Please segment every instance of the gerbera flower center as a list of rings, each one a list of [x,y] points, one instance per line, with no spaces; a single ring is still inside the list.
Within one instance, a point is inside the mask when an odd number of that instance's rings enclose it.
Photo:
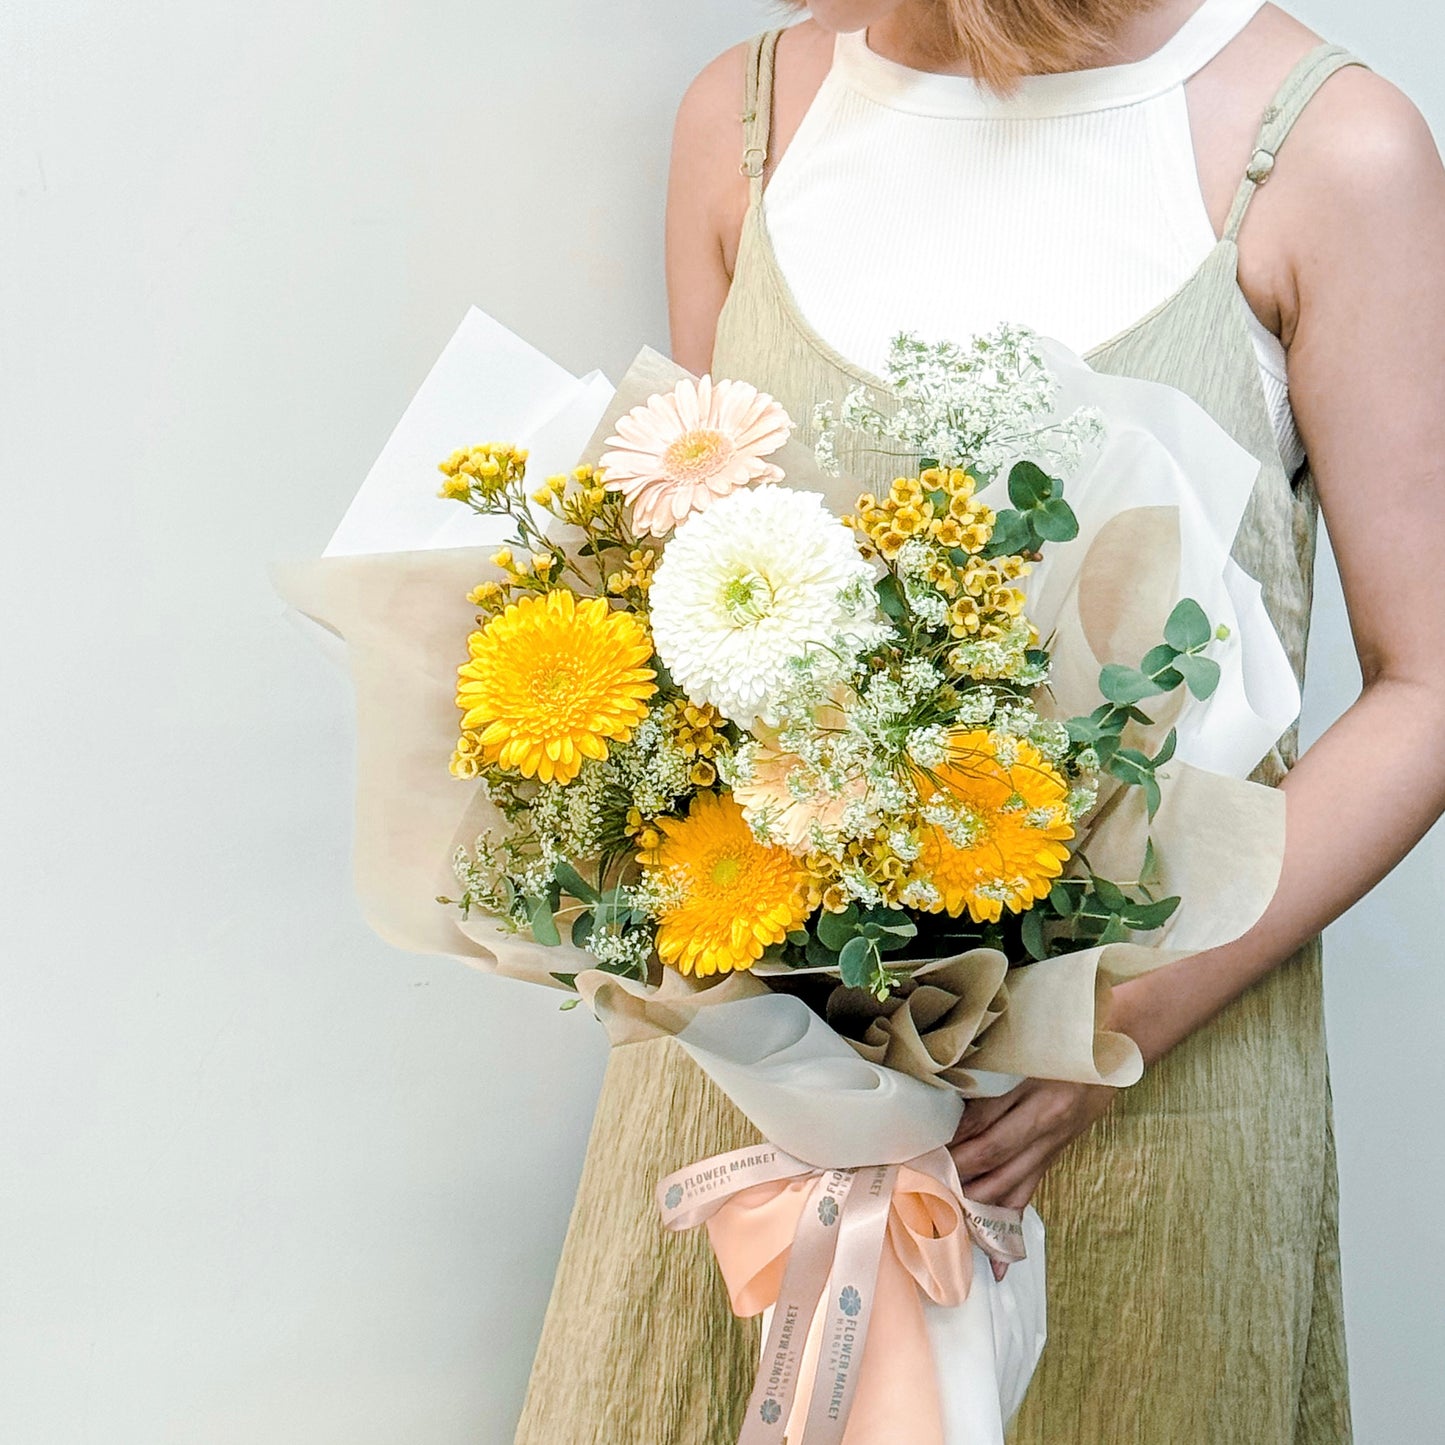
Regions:
[[[669,479],[675,482],[695,482],[714,475],[730,462],[735,452],[734,442],[719,429],[699,428],[685,432],[666,447],[662,455],[663,469]]]
[[[742,862],[734,855],[722,855],[714,859],[710,872],[710,880],[715,887],[727,888],[736,881],[742,869]]]
[[[755,571],[749,570],[725,583],[722,596],[722,608],[736,626],[746,626],[762,620],[772,612],[775,599],[774,589],[768,579]]]
[[[532,674],[530,681],[532,695],[538,702],[548,706],[555,706],[576,697],[581,672],[574,658],[563,656],[554,656],[541,661]]]

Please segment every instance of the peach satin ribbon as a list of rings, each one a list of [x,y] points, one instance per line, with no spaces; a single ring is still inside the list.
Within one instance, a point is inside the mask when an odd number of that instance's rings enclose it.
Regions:
[[[922,1304],[923,1296],[941,1305],[961,1305],[972,1287],[974,1243],[993,1260],[1013,1264],[1024,1257],[1021,1211],[984,1206],[965,1199],[947,1149],[939,1148],[903,1164],[824,1172],[766,1144],[712,1157],[662,1179],[656,1192],[665,1227],[683,1231],[705,1223],[736,1314],[747,1317],[775,1307],[738,1445],[897,1445],[944,1445],[941,1407]]]

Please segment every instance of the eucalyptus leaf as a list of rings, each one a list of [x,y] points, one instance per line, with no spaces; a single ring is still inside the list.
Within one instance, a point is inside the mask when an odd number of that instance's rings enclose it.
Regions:
[[[808,966],[829,968],[837,965],[837,952],[828,948],[815,937],[810,936],[805,949],[805,961]]]
[[[1167,643],[1162,643],[1149,650],[1141,661],[1140,666],[1141,670],[1150,676],[1154,676],[1172,667],[1179,652]]]
[[[1182,653],[1205,646],[1212,638],[1212,627],[1203,609],[1194,599],[1184,598],[1174,608],[1165,624],[1164,635],[1166,641]]]
[[[842,949],[838,958],[838,965],[842,982],[849,987],[862,988],[867,987],[881,963],[876,945],[870,940],[856,935]]]
[[[1050,907],[1061,917],[1068,917],[1076,911],[1077,903],[1074,887],[1067,881],[1061,880],[1054,883],[1047,898]]]
[[[1036,907],[1028,910],[1022,915],[1020,932],[1023,945],[1033,959],[1042,960],[1047,956],[1047,946],[1044,934],[1044,920],[1041,910]]]
[[[551,900],[544,898],[534,902],[531,906],[529,916],[530,927],[534,940],[539,944],[546,946],[559,946],[561,941],[554,916],[554,906]]]
[[[1018,511],[1006,509],[997,513],[991,539],[984,552],[985,557],[1007,556],[1030,550],[1033,539],[1033,530],[1024,514]]]
[[[823,911],[818,918],[816,926],[817,939],[833,953],[839,953],[847,943],[858,934],[858,911],[854,905],[840,912]]]
[[[1036,463],[1026,460],[1016,462],[1010,472],[1007,487],[1010,502],[1019,509],[1026,509],[1047,501],[1054,495],[1055,483]]]
[[[1103,944],[1129,941],[1129,930],[1118,917],[1111,917],[1098,937],[1097,942]]]
[[[1157,851],[1151,837],[1147,837],[1145,843],[1144,857],[1140,868],[1140,882],[1146,884],[1150,884],[1158,880],[1159,875]]]
[[[1122,890],[1110,880],[1095,876],[1091,880],[1093,893],[1098,902],[1111,913],[1123,913],[1130,905],[1130,901]]]
[[[879,601],[880,608],[889,619],[895,622],[901,622],[907,617],[908,607],[902,586],[897,577],[891,572],[886,572],[876,583],[875,588]]]
[[[1099,681],[1100,692],[1111,702],[1120,705],[1126,705],[1160,693],[1163,689],[1158,684],[1139,669],[1111,662],[1101,669]]]
[[[1134,929],[1148,931],[1161,927],[1176,911],[1181,899],[1175,896],[1153,902],[1132,904],[1125,915],[1126,922]]]
[[[584,903],[596,903],[600,896],[597,890],[584,880],[572,865],[565,861],[559,861],[554,867],[554,878],[564,892]]]
[[[1171,728],[1167,734],[1159,750],[1152,760],[1155,767],[1163,765],[1173,758],[1177,745],[1177,729]]]
[[[906,928],[900,926],[883,929],[876,942],[881,953],[895,952],[908,946],[918,934],[917,926],[910,921]]]
[[[1133,749],[1118,748],[1105,765],[1110,774],[1131,785],[1139,785],[1147,778],[1152,777],[1152,764],[1147,757]]]
[[[1057,543],[1069,542],[1079,534],[1079,524],[1073,509],[1061,497],[1049,500],[1036,509],[1032,517],[1033,526],[1042,539]]]
[[[1144,780],[1142,785],[1146,802],[1146,808],[1148,819],[1153,819],[1162,803],[1162,794],[1156,778],[1151,773]]]
[[[1187,654],[1179,657],[1176,665],[1189,689],[1197,698],[1205,699],[1211,696],[1216,689],[1220,680],[1221,672],[1219,664],[1209,657]]]

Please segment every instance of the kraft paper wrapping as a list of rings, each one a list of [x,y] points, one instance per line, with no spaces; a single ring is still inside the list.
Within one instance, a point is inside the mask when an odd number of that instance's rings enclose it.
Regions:
[[[1079,841],[1096,873],[1123,881],[1139,877],[1147,836],[1154,840],[1156,897],[1179,892],[1184,901],[1172,921],[1142,941],[1095,948],[1009,970],[1004,956],[986,948],[920,965],[908,996],[877,1009],[838,989],[829,1016],[857,1038],[830,1052],[842,1087],[894,1124],[901,1089],[920,1122],[917,1137],[900,1144],[849,1115],[846,1129],[819,1117],[793,1129],[786,1109],[764,1108],[754,1122],[789,1154],[834,1167],[912,1157],[948,1138],[956,1121],[960,1095],[992,1091],[981,1075],[1026,1075],[1126,1086],[1142,1073],[1133,1041],[1104,1027],[1109,987],[1116,981],[1232,940],[1252,928],[1274,893],[1284,847],[1284,799],[1276,790],[1175,761],[1160,779],[1163,802],[1151,825],[1140,789],[1106,785]],[[591,956],[568,945],[545,948],[482,917],[466,921],[436,899],[455,890],[453,852],[503,824],[477,785],[453,779],[446,767],[458,729],[453,681],[476,617],[465,594],[496,575],[487,550],[457,549],[334,557],[275,569],[275,583],[290,604],[343,639],[355,689],[358,738],[355,869],[360,904],[371,926],[399,948],[455,956],[485,971],[560,987],[553,974],[577,974],[576,986],[618,1043],[668,1035],[677,1038],[735,1099],[767,1058],[738,1055],[721,1023],[741,1010],[783,1057],[811,1029],[810,1049],[830,1031],[797,1000],[770,992],[762,977],[735,976],[704,986],[669,973],[657,984],[641,985],[595,970]],[[1137,488],[1147,503],[1094,517],[1082,506],[1079,541],[1062,547],[1029,606],[1054,650],[1054,674],[1042,707],[1062,717],[1096,707],[1098,669],[1108,661],[1135,664],[1160,637],[1164,619],[1180,596],[1181,570],[1198,573],[1203,534],[1212,527],[1220,570],[1228,561],[1229,518],[1206,523],[1194,516],[1174,459],[1148,473],[1169,483]],[[618,416],[686,374],[655,352],[643,352],[625,378],[582,458],[595,463]],[[794,488],[821,492],[839,514],[853,509],[857,484],[824,475],[807,449],[792,441],[774,456]],[[1178,698],[1149,700],[1150,725],[1132,725],[1128,742],[1153,752],[1185,704]],[[1235,472],[1232,496],[1243,511],[1243,463],[1221,448],[1233,445],[1201,411],[1195,423]],[[1187,433],[1188,415],[1169,392],[1175,430]],[[1237,657],[1225,649],[1226,673],[1243,675]],[[1250,719],[1261,736],[1274,724]]]

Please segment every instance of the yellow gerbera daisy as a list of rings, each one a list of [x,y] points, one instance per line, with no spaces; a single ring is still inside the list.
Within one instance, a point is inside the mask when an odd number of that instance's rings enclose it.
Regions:
[[[658,871],[680,892],[680,899],[660,917],[656,942],[661,960],[684,974],[708,975],[751,968],[769,945],[782,942],[788,933],[802,926],[812,909],[810,876],[802,863],[785,849],[757,842],[733,798],[704,792],[695,798],[686,819],[660,819],[658,824],[665,836],[656,854]]]
[[[1069,855],[1065,843],[1074,833],[1067,806],[1068,784],[1035,747],[1023,740],[996,737],[986,729],[956,732],[950,741],[948,759],[922,783],[926,806],[947,803],[956,812],[957,823],[929,825],[914,867],[917,879],[932,884],[940,896],[930,909],[957,916],[966,910],[974,921],[998,922],[1005,907],[1017,914],[1048,894]]]
[[[634,614],[610,610],[604,598],[578,601],[572,592],[562,589],[518,600],[468,639],[470,661],[458,669],[457,706],[463,710],[462,729],[478,733],[486,761],[547,782],[570,782],[586,758],[605,759],[607,740],[625,742],[647,714],[647,701],[656,691],[654,671],[646,665],[652,654],[652,641]]]

